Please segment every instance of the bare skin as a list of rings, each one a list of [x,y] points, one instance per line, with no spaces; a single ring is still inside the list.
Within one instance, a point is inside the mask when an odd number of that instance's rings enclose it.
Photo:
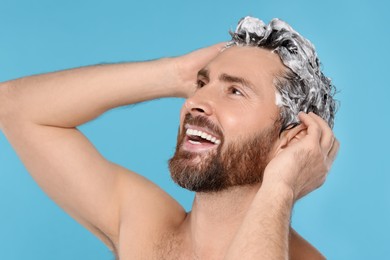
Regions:
[[[324,121],[314,114],[300,114],[302,125],[282,134],[273,147],[262,185],[235,187],[216,194],[197,193],[192,210],[189,214],[168,194],[142,176],[104,159],[80,131],[76,127],[95,118],[111,108],[163,97],[187,97],[181,113],[181,123],[186,113],[203,114],[222,128],[227,142],[235,142],[271,124],[277,110],[272,82],[273,75],[284,69],[276,55],[268,51],[248,48],[226,50],[220,54],[220,44],[179,57],[146,62],[89,67],[24,78],[0,84],[0,128],[15,149],[32,176],[47,194],[74,218],[102,240],[120,259],[324,259],[319,252],[290,228],[291,210],[296,200],[322,185],[338,150],[339,144]],[[232,93],[231,83],[219,82],[218,75],[222,73],[233,74],[250,80],[256,88],[251,94],[239,84]],[[205,67],[211,72],[206,87],[196,90],[197,72]],[[261,74],[243,69],[243,64],[257,65]],[[244,101],[239,93],[249,96]],[[310,163],[305,159],[309,155]]]

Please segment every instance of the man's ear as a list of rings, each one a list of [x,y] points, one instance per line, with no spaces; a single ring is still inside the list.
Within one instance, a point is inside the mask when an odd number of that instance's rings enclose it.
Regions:
[[[278,146],[277,153],[278,153],[289,146],[290,145],[301,139],[305,136],[307,135],[307,127],[302,124],[295,126],[294,128],[283,131],[280,136],[280,141]]]

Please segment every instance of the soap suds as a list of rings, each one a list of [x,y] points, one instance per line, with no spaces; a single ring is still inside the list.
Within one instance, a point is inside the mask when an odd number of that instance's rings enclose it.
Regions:
[[[297,116],[300,111],[307,112],[314,112],[328,122],[329,126],[333,128],[334,120],[334,114],[336,110],[336,102],[333,97],[335,93],[335,87],[332,85],[331,80],[322,73],[319,59],[312,43],[303,37],[285,22],[279,19],[275,18],[267,25],[262,21],[257,18],[248,16],[241,19],[238,24],[235,32],[230,32],[233,39],[226,44],[226,48],[233,46],[253,46],[268,49],[278,54],[284,65],[290,70],[282,76],[276,78],[275,85],[277,89],[275,103],[281,107],[282,125],[283,130],[300,123]]]

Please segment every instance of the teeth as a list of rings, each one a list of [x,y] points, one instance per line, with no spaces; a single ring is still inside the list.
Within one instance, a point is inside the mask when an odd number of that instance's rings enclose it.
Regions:
[[[198,136],[202,138],[212,142],[216,144],[220,144],[222,142],[216,138],[202,131],[188,128],[186,131],[186,134],[189,135],[193,135]],[[192,141],[190,140],[191,143],[196,144],[194,143],[199,144],[199,142]]]

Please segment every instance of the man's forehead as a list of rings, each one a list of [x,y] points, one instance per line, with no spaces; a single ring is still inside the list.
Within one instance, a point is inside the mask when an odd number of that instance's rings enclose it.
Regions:
[[[212,61],[199,71],[198,75],[208,78],[220,77],[221,73],[244,78],[256,84],[273,83],[274,77],[281,74],[285,71],[285,67],[277,54],[263,48],[243,46],[235,46],[224,50],[215,58]]]
[[[210,64],[217,62],[226,62],[232,64],[232,65],[237,64],[241,65],[246,63],[248,68],[250,66],[259,67],[263,67],[263,69],[273,69],[280,70],[285,68],[278,54],[277,53],[267,49],[259,47],[247,46],[232,46],[224,50],[211,61]],[[266,68],[262,66],[267,65]]]

